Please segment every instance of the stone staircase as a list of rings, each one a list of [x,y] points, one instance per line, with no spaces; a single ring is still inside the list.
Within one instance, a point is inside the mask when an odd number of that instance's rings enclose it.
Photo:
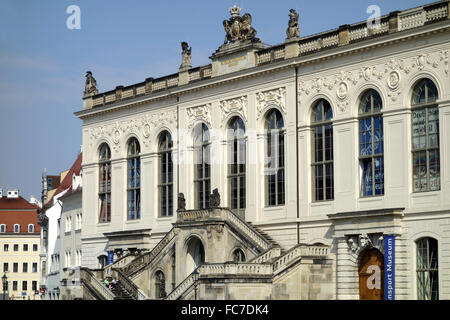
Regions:
[[[112,292],[115,296],[114,300],[134,300],[132,296],[124,287],[119,281],[117,285],[117,286],[111,289]]]

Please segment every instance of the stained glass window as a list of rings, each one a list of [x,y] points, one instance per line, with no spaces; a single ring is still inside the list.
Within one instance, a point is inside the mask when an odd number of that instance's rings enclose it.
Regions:
[[[328,101],[321,99],[314,105],[312,116],[312,129],[313,133],[312,137],[313,141],[312,165],[313,179],[313,198],[315,201],[328,200],[334,200],[334,195],[333,150],[333,129],[331,121],[333,117],[333,114],[331,106]]]
[[[438,97],[436,85],[429,79],[422,79],[414,88],[412,98],[412,147],[413,169],[413,191],[418,192],[440,190],[440,178],[439,133],[439,110],[436,101]]]
[[[360,100],[359,111],[359,151],[360,173],[360,193],[362,197],[375,196],[379,196],[384,194],[384,171],[383,120],[381,112],[382,106],[382,101],[378,92],[372,89],[368,89],[362,96]]]
[[[99,155],[99,222],[102,223],[111,221],[111,162],[110,160],[111,156],[110,147],[105,143],[101,145]]]
[[[140,150],[140,146],[138,140],[135,138],[131,138],[128,144],[128,157],[127,164],[128,162],[127,177],[127,191],[128,205],[127,216],[128,220],[140,219],[140,202],[140,179],[141,173],[140,156],[139,158]]]

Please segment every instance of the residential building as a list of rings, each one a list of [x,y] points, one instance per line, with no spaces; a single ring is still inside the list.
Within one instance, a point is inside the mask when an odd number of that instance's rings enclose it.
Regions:
[[[39,290],[39,274],[40,266],[39,262],[40,242],[40,227],[38,224],[38,211],[41,209],[36,205],[29,202],[19,195],[19,189],[8,190],[6,195],[0,188],[0,268],[1,276],[6,275],[8,284],[7,299],[16,299],[33,300],[40,299]]]

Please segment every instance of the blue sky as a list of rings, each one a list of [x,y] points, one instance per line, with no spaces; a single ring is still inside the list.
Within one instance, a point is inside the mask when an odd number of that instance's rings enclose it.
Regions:
[[[19,188],[21,195],[28,199],[30,195],[40,196],[42,170],[46,167],[49,174],[57,174],[69,168],[75,160],[81,145],[81,121],[72,113],[81,109],[86,70],[91,70],[96,79],[100,92],[112,89],[119,85],[128,85],[142,81],[148,77],[157,77],[177,72],[180,63],[181,41],[187,41],[192,48],[192,66],[198,66],[210,63],[209,56],[223,43],[224,33],[222,21],[229,18],[228,8],[235,3],[242,8],[241,14],[248,12],[253,16],[253,26],[258,32],[257,36],[265,43],[271,45],[282,43],[285,38],[289,9],[294,8],[300,15],[300,34],[304,36],[332,29],[342,25],[366,20],[369,15],[365,12],[369,5],[378,5],[383,15],[395,10],[402,10],[432,2],[424,0],[342,0],[338,1],[322,0],[309,1],[291,0],[268,1],[264,0],[180,0],[174,1],[132,0],[128,1],[106,0],[38,0],[1,0],[0,5],[0,189]],[[67,15],[66,10],[69,5],[78,5],[81,10],[81,30],[69,30],[66,26]]]

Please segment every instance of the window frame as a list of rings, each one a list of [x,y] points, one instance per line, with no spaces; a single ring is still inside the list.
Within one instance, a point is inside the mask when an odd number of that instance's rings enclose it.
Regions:
[[[160,218],[172,217],[174,209],[173,207],[174,177],[173,152],[173,142],[172,137],[169,131],[165,130],[159,134],[158,143],[158,159],[159,157],[158,166],[158,198],[159,208],[158,212]],[[166,181],[164,183],[163,180],[164,175],[166,177]],[[163,168],[163,159],[164,157],[165,168]],[[165,202],[166,206],[164,211],[163,208],[164,202]],[[166,200],[164,201],[163,196],[163,191]]]
[[[20,224],[14,224],[13,231],[15,233],[20,233]],[[16,227],[18,227],[18,231],[16,231]]]
[[[439,271],[439,242],[437,239],[430,237],[423,237],[415,240],[416,250],[416,288],[417,300],[432,300],[433,288],[431,282],[429,289],[425,286],[421,288],[421,282],[419,279],[419,273],[428,274],[434,273],[436,277],[435,279],[437,287],[436,296],[437,299],[433,299],[434,300],[439,300],[440,287],[439,280],[440,282]],[[426,242],[426,258],[427,260],[425,268],[419,268],[419,263],[420,245],[424,242]],[[433,258],[432,255],[430,258],[430,239],[435,244],[436,262],[437,267],[435,269],[431,266]],[[424,296],[428,294],[425,290],[430,289],[430,295],[428,299]]]
[[[274,157],[276,164],[277,171],[276,174],[268,174],[269,168],[267,162],[265,165],[265,170],[264,174],[265,178],[265,207],[278,207],[285,206],[286,202],[286,161],[285,147],[286,143],[285,139],[286,137],[286,130],[282,113],[278,109],[274,108],[266,112],[265,121],[266,128],[265,139],[265,155],[266,159],[269,159],[268,164]],[[278,146],[276,151],[278,151],[275,156],[269,155],[269,150],[272,150],[272,132],[278,141],[276,144]],[[274,192],[275,200],[273,205],[270,200],[272,196],[270,185],[269,176],[274,176],[274,185],[275,189]],[[284,189],[280,192],[279,189],[280,180],[278,175],[281,171],[283,178],[282,184]],[[270,128],[269,125],[270,119],[273,114],[275,118],[274,128]],[[279,162],[281,156],[283,161],[282,167]],[[282,145],[280,147],[280,140],[282,141]],[[282,121],[282,126],[279,125]]]
[[[34,233],[35,227],[34,229],[34,224],[28,224],[28,233]],[[30,228],[31,226],[31,230],[30,232]]]
[[[194,183],[195,205],[196,209],[204,209],[209,208],[209,199],[211,192],[211,176],[210,153],[211,140],[208,126],[203,122],[197,124],[194,128],[193,137],[194,177],[193,181]],[[198,155],[201,154],[201,157]]]
[[[228,151],[228,160],[232,160],[227,164],[228,195],[229,193],[229,206],[232,211],[241,214],[245,213],[247,196],[246,184],[247,156],[247,140],[245,123],[241,117],[236,116],[229,120],[227,141]],[[236,181],[236,198],[233,197],[234,188],[233,185],[233,180]],[[243,163],[239,162],[243,158]],[[234,206],[234,198],[236,204]],[[243,206],[240,205],[242,201]],[[241,183],[243,186],[241,189]]]
[[[6,233],[7,224],[6,226],[6,224],[0,224],[0,233]]]
[[[141,185],[142,169],[140,156],[141,152],[140,143],[136,137],[132,137],[128,140],[127,147],[127,194],[127,220],[130,221],[139,220],[141,217]],[[130,165],[132,165],[133,171],[132,180],[130,177],[130,171],[131,173]],[[133,204],[133,210],[131,210],[131,199],[134,199]],[[130,146],[131,148],[133,143],[135,149],[130,152]],[[133,198],[129,197],[133,194]]]
[[[98,196],[99,202],[98,223],[111,223],[111,204],[112,200],[111,196],[112,178],[111,153],[110,147],[107,143],[103,143],[99,149],[99,181]]]
[[[441,171],[440,138],[440,132],[439,127],[440,123],[439,114],[439,105],[438,103],[439,95],[437,87],[434,81],[428,78],[422,78],[416,82],[413,88],[411,98],[411,154],[412,176],[412,192],[415,193],[430,192],[441,191]],[[415,187],[415,162],[414,164],[415,155],[425,152],[426,158],[426,182],[427,186],[426,190],[416,190]],[[420,110],[424,110],[425,116],[425,148],[414,148],[414,112],[418,112]],[[439,159],[437,165],[439,168],[439,187],[436,189],[431,189],[430,182],[430,164],[431,160],[430,152],[437,152]],[[434,146],[429,146],[429,110],[434,108],[436,108],[437,112],[437,144]],[[414,94],[416,90],[422,83],[425,83],[425,102],[414,104]],[[435,87],[437,96],[435,100],[429,102],[429,94],[428,96],[429,87],[426,82],[430,83]],[[416,179],[420,181],[420,178]]]

